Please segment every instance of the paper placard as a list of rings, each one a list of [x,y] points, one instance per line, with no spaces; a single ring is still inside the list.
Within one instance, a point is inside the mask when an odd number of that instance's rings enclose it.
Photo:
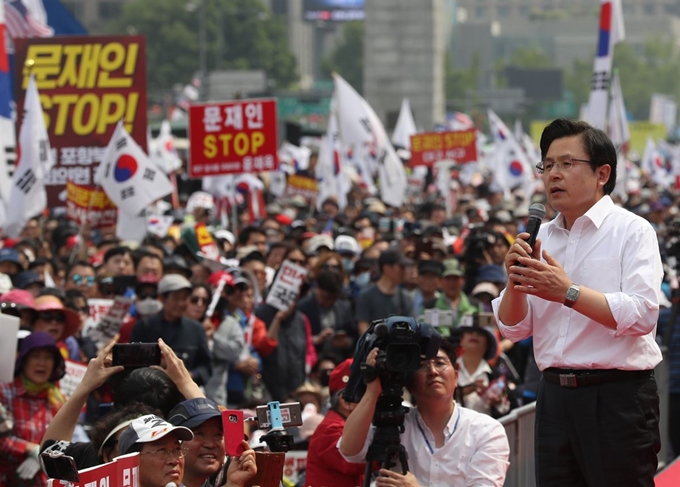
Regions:
[[[59,387],[63,394],[67,399],[70,398],[73,393],[82,380],[87,369],[87,365],[71,360],[65,360],[66,372],[59,382]]]
[[[266,299],[266,303],[280,310],[286,310],[294,303],[298,296],[300,287],[304,281],[308,270],[287,260],[282,263]]]
[[[20,318],[8,315],[0,314],[0,382],[10,382],[14,380],[14,371],[18,340],[17,335],[20,325]]]

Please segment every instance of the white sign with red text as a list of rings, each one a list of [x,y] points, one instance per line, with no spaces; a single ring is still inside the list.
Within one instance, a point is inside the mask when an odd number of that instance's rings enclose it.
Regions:
[[[299,294],[299,290],[307,275],[307,270],[303,267],[286,260],[282,264],[271,287],[266,299],[266,303],[282,311],[287,310],[296,300]]]

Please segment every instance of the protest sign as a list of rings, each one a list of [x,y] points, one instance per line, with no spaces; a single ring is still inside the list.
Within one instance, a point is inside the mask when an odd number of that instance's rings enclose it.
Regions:
[[[315,200],[319,191],[319,184],[316,179],[299,175],[288,175],[284,196],[289,197],[300,195],[309,200]]]
[[[139,487],[139,452],[117,457],[111,462],[78,471],[80,481],[74,482],[63,480],[50,479],[47,483],[48,487]]]
[[[477,160],[476,137],[476,130],[473,129],[464,131],[435,132],[419,133],[411,136],[411,157],[410,166],[431,166],[440,161],[448,160],[460,163],[472,162]]]
[[[107,343],[119,332],[127,313],[133,302],[132,298],[121,296],[116,296],[111,307],[107,311],[105,315],[100,319],[90,331],[89,336],[93,341],[97,342],[100,346]]]
[[[107,197],[103,190],[77,184],[71,181],[67,181],[66,186],[67,199],[66,200],[66,214],[68,219],[74,221],[80,225],[88,224],[91,229],[95,229],[115,225],[117,217],[117,208],[113,202]]]
[[[14,40],[15,53],[14,85],[16,90],[17,112],[22,113],[25,93],[30,73],[34,74],[43,109],[55,165],[45,178],[49,208],[66,206],[64,191],[68,180],[78,185],[93,188],[93,175],[118,122],[122,119],[135,141],[143,147],[147,144],[147,113],[145,41],[143,36],[70,36],[45,38],[18,38]],[[27,61],[33,64],[29,67],[25,65]],[[19,126],[22,117],[17,117]]]
[[[0,313],[0,382],[10,382],[14,380],[14,372],[18,338],[17,335],[20,325],[20,318]]]
[[[285,260],[282,264],[271,287],[266,299],[266,303],[280,310],[287,310],[295,301],[299,293],[300,287],[304,281],[307,274],[306,269],[289,261]]]
[[[306,466],[308,451],[289,451],[285,453],[284,469],[283,474],[287,481],[293,484],[297,483],[301,473],[305,470]]]
[[[202,256],[212,261],[219,261],[220,257],[219,251],[209,231],[204,223],[199,223],[195,225],[195,233],[198,246]]]
[[[216,102],[192,105],[189,110],[189,174],[193,179],[213,175],[247,173],[276,170],[278,165],[277,146],[277,127],[276,100],[242,100],[240,101]]]
[[[67,399],[72,395],[78,385],[79,385],[83,378],[87,369],[87,365],[68,359],[65,361],[66,371],[64,377],[61,378],[59,382],[59,388]]]

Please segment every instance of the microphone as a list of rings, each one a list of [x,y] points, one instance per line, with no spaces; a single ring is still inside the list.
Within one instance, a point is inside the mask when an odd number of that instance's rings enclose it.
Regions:
[[[541,203],[533,203],[529,209],[529,214],[526,232],[529,233],[529,238],[527,242],[533,250],[540,227],[543,219],[546,215],[546,208]]]
[[[165,487],[178,487],[176,483],[174,482],[171,482],[167,483]]]
[[[545,206],[539,203],[535,203],[530,206],[527,227],[525,231],[529,233],[529,237],[526,241],[533,250],[541,223],[547,212]],[[526,266],[518,262],[515,264],[520,267],[526,267]],[[514,285],[520,285],[520,283],[515,281]]]

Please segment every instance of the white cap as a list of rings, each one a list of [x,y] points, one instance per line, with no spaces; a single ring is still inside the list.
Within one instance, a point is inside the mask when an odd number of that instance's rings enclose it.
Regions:
[[[334,250],[334,242],[331,236],[323,234],[314,236],[310,239],[309,246],[309,252],[314,253],[318,252],[319,248],[326,247],[330,250]]]
[[[339,253],[351,253],[357,255],[362,251],[356,239],[353,237],[345,235],[339,235],[335,240],[334,244],[335,246],[335,251]]]
[[[184,441],[189,441],[193,439],[194,435],[190,429],[183,426],[175,426],[159,417],[155,415],[151,414],[137,418],[131,422],[128,429],[123,432],[119,439],[119,449],[122,454],[130,453],[132,446],[137,443],[141,443],[152,442],[160,439],[170,433],[175,432],[179,440]]]

